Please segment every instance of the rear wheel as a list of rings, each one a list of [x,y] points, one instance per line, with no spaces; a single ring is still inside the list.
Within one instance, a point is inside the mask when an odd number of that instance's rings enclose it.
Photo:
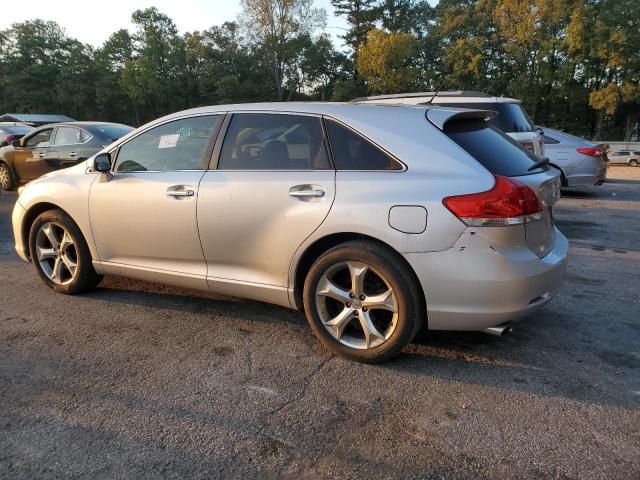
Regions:
[[[96,273],[93,267],[91,255],[83,236],[75,222],[64,212],[60,210],[50,210],[39,215],[31,226],[29,237],[30,254],[34,265],[38,274],[47,286],[57,292],[67,294],[75,294],[84,292],[93,288],[101,281],[102,277]]]
[[[628,163],[629,166],[635,167],[639,165],[639,164],[638,160],[634,159],[631,159]]]
[[[0,189],[7,191],[15,189],[15,182],[11,171],[8,166],[4,163],[0,161]]]
[[[304,294],[304,305],[307,318],[315,334],[328,349],[337,354],[352,360],[370,363],[381,362],[396,356],[413,338],[420,328],[425,315],[424,304],[414,274],[395,253],[375,243],[366,241],[352,241],[336,247],[326,252],[313,264],[305,281]]]

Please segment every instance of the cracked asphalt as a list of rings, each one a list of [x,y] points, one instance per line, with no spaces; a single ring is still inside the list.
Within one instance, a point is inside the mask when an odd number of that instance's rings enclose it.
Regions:
[[[397,361],[375,366],[352,363],[330,355],[318,345],[300,313],[264,304],[109,277],[93,293],[72,298],[52,293],[38,280],[32,266],[21,262],[11,249],[10,214],[16,195],[0,194],[0,478],[52,478],[489,478],[640,479],[640,169],[618,167],[610,169],[611,180],[603,186],[567,191],[555,211],[558,227],[571,239],[570,264],[563,291],[545,309],[518,324],[511,335],[500,339],[479,333],[423,332]]]

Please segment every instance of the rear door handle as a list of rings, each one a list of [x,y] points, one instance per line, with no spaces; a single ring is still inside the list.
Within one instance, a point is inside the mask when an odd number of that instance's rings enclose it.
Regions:
[[[45,153],[42,153],[42,152],[38,154],[40,158],[44,158],[45,157]]]
[[[71,152],[69,155],[70,158],[74,158],[77,157],[77,152]]]

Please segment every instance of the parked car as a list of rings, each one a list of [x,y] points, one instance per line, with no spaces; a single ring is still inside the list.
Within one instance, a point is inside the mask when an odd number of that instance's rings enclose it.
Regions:
[[[606,145],[588,141],[579,137],[546,127],[537,126],[545,142],[545,151],[550,163],[562,172],[562,186],[567,187],[594,185],[601,185],[606,181],[607,163]]]
[[[492,96],[483,92],[465,91],[444,91],[442,92],[429,92],[385,95],[359,98],[352,102],[359,103],[403,104],[416,105],[440,105],[448,107],[489,110],[498,114],[490,119],[489,123],[506,133],[517,141],[528,151],[541,157],[545,156],[543,140],[519,100],[513,98]]]
[[[31,259],[40,278],[57,293],[74,294],[92,289],[105,274],[115,274],[263,301],[304,310],[315,335],[333,352],[358,361],[379,362],[399,353],[425,324],[429,329],[505,331],[504,322],[528,315],[546,304],[560,288],[566,267],[568,241],[554,226],[552,208],[559,197],[560,175],[485,121],[486,113],[454,109],[318,103],[277,103],[205,107],[173,114],[139,128],[80,165],[49,174],[28,184],[20,193],[12,218],[17,253],[25,260]]]
[[[21,138],[26,134],[34,130],[32,126],[21,123],[11,122],[0,122],[0,147],[4,147]]]
[[[68,122],[44,126],[25,134],[21,139],[12,141],[11,147],[6,147],[0,150],[0,187],[4,190],[10,190],[37,178],[46,173],[78,164],[82,162],[133,129],[126,125],[112,123],[94,122]]]
[[[629,166],[640,166],[640,151],[623,150],[625,151],[618,151],[610,152],[608,156],[611,164],[625,164]]]

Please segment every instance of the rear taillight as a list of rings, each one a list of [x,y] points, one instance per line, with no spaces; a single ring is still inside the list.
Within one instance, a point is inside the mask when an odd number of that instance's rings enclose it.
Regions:
[[[503,226],[523,224],[542,218],[542,209],[537,196],[531,188],[516,179],[495,175],[495,184],[491,190],[484,192],[446,197],[442,203],[455,215],[468,226]]]
[[[5,137],[4,140],[6,142],[9,144],[13,141],[13,136],[11,135],[9,135]]]
[[[528,151],[531,153],[535,153],[535,150],[534,145],[532,141],[520,141],[521,145]]]
[[[594,157],[601,157],[603,153],[602,149],[596,148],[579,148],[575,149],[580,153],[586,155]]]

